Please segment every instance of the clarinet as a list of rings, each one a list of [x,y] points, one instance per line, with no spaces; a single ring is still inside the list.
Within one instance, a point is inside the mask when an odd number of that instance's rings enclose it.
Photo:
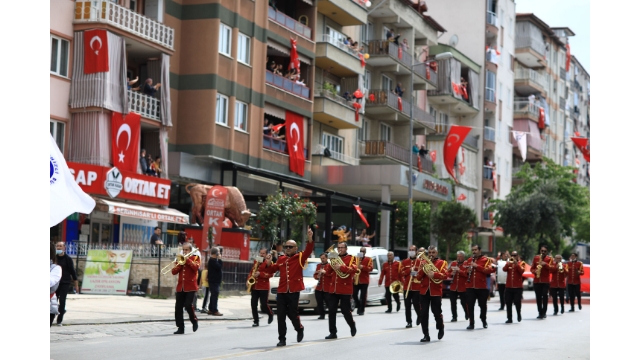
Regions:
[[[474,267],[470,266],[469,267],[470,269],[468,273],[468,277],[467,282],[470,283],[471,283],[472,274],[474,270]],[[476,256],[472,257],[472,262],[475,261],[475,257]]]

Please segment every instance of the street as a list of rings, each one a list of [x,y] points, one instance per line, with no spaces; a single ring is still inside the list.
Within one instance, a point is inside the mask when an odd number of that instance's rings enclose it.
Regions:
[[[172,335],[176,328],[173,322],[154,322],[64,326],[51,328],[50,343],[51,359],[114,359],[147,358],[170,359],[219,359],[260,356],[264,359],[301,358],[327,351],[345,358],[364,356],[370,359],[397,357],[407,358],[423,355],[428,346],[429,355],[449,357],[479,353],[487,357],[500,353],[520,359],[532,359],[544,356],[548,359],[570,358],[575,359],[590,359],[590,311],[589,298],[583,298],[583,308],[573,313],[566,312],[570,307],[565,303],[565,314],[553,317],[553,307],[550,302],[547,319],[538,321],[533,291],[525,291],[521,323],[505,324],[506,311],[498,311],[500,300],[496,297],[489,300],[487,319],[490,328],[484,330],[479,319],[479,310],[476,304],[476,330],[465,330],[468,324],[459,305],[459,322],[450,323],[451,315],[449,298],[443,299],[443,314],[445,322],[445,337],[438,342],[434,319],[430,313],[430,343],[419,343],[422,333],[413,313],[414,328],[405,329],[404,305],[399,312],[385,315],[386,306],[367,307],[365,316],[355,316],[358,332],[355,337],[350,337],[348,325],[338,313],[338,340],[325,340],[328,330],[328,320],[317,320],[317,315],[306,313],[300,317],[305,329],[305,337],[301,343],[296,343],[296,334],[288,320],[287,347],[278,348],[277,319],[269,326],[263,313],[259,328],[251,328],[252,320],[208,320],[214,317],[197,314],[201,319],[198,331],[193,333],[187,317],[186,335]],[[247,296],[238,298],[248,305]],[[174,300],[161,300],[171,304]]]

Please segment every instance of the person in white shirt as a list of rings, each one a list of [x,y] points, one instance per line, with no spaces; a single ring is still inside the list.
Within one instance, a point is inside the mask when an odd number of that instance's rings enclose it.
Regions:
[[[497,262],[497,281],[498,289],[500,300],[500,306],[499,310],[504,310],[505,306],[505,292],[507,277],[507,272],[503,270],[504,267],[507,263],[509,253],[510,252],[506,251],[501,254],[501,258]]]
[[[56,264],[56,249],[54,244],[50,242],[50,326],[52,326],[53,321],[55,317],[58,313],[58,303],[57,298],[55,292],[59,285],[62,275],[62,271],[61,267]]]

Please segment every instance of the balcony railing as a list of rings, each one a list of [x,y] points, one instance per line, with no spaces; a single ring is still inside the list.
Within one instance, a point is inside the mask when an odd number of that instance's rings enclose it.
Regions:
[[[410,155],[408,150],[398,145],[388,141],[378,140],[369,140],[362,142],[364,145],[364,150],[361,155],[363,157],[369,157],[386,156],[404,163],[408,164]],[[423,172],[433,173],[433,163],[429,157],[423,157],[420,159]],[[416,169],[418,166],[418,154],[414,154],[413,159],[413,165]]]
[[[359,51],[352,48],[348,45],[343,42],[342,39],[338,39],[327,34],[323,34],[321,42],[331,43],[330,44],[338,48],[344,52],[358,59],[360,59],[358,55]]]
[[[271,135],[263,134],[263,148],[274,151],[289,155],[288,154],[288,150],[287,145],[285,140],[272,137]],[[305,160],[307,158],[307,149],[304,149]]]
[[[528,80],[534,82],[546,90],[548,84],[548,80],[547,76],[539,73],[531,69],[527,69],[519,68],[521,69],[516,69],[515,80]]]
[[[561,80],[566,80],[566,71],[564,66],[561,66],[560,69],[559,75]]]
[[[537,118],[539,116],[540,108],[538,105],[530,103],[527,99],[526,101],[522,100],[515,100],[514,103],[514,115],[528,115],[533,116]]]
[[[391,41],[385,40],[368,40],[368,52],[371,57],[389,56],[407,67],[411,69],[413,57],[410,52],[406,51],[402,51],[400,47]]]
[[[160,100],[158,99],[133,90],[128,90],[127,93],[129,105],[129,110],[133,112],[137,113],[147,118],[156,120],[160,121]]]
[[[546,52],[546,48],[544,44],[541,40],[537,39],[527,36],[516,36],[515,47],[516,49],[527,48],[531,48],[540,55],[544,57]]]
[[[305,37],[310,40],[312,39],[311,34],[311,28],[308,27],[290,17],[283,13],[272,8],[273,7],[268,7],[268,17],[275,22],[283,26],[300,35]]]
[[[483,165],[483,179],[489,180],[493,180],[493,167],[487,165]]]
[[[331,151],[331,156],[330,158],[347,164],[356,166],[359,165],[360,160],[344,154],[335,151]],[[326,147],[325,146],[321,144],[317,144],[314,153],[316,155],[324,155],[324,152]]]
[[[399,96],[390,90],[372,89],[374,90],[369,90],[369,95],[374,94],[374,98],[373,102],[368,96],[365,103],[369,106],[378,106],[382,105],[391,107],[398,111],[400,111],[405,114],[409,116],[409,111],[410,105],[408,100],[402,99],[402,110],[400,110],[398,100]]]
[[[422,123],[430,128],[434,128],[435,126],[435,117],[434,117],[426,111],[422,109],[421,109],[416,105],[414,103],[413,108],[413,120],[417,121],[421,123]]]
[[[334,94],[330,91],[323,88],[320,84],[316,83],[314,89],[314,97],[324,97],[348,107],[354,110],[352,103],[339,94]]]
[[[566,106],[566,100],[564,98],[560,98],[559,101],[559,106],[562,111],[565,111],[567,109]]]
[[[478,149],[478,137],[474,136],[468,136],[464,139],[463,143],[475,148]]]
[[[487,23],[489,24],[497,27],[497,15],[494,13],[490,11],[487,11]]]
[[[285,91],[310,100],[310,90],[307,86],[297,84],[293,81],[279,75],[274,74],[273,72],[267,71],[266,74],[266,82],[279,88]]]
[[[491,127],[485,126],[484,129],[484,139],[487,140],[494,142],[495,142],[495,129]]]
[[[488,88],[485,88],[485,101],[491,102],[495,103],[495,89],[490,88],[486,87]]]
[[[74,23],[90,23],[94,22],[105,23],[132,33],[140,37],[168,48],[174,50],[174,29],[156,21],[109,1],[88,1],[76,0],[75,15]]]

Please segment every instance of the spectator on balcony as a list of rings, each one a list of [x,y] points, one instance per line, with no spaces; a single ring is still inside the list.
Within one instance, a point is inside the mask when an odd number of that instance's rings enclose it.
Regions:
[[[353,41],[351,37],[347,37],[347,38],[343,40],[344,45],[346,45],[350,47],[353,45]]]
[[[282,70],[283,70],[283,66],[284,65],[280,64],[276,66],[275,69],[274,73],[277,75],[281,76],[283,75]]]
[[[429,153],[429,152],[428,148],[427,150],[424,144],[420,145],[419,155],[424,158],[426,159]]]
[[[161,84],[159,83],[155,84],[157,85],[152,85],[154,81],[150,78],[148,78],[145,83],[143,90],[144,94],[149,96],[154,97],[156,93],[161,86]]]
[[[154,173],[156,177],[161,177],[162,170],[161,167],[161,158],[160,156],[156,156],[155,160],[150,166]]]
[[[271,7],[275,10],[277,11],[276,4],[276,0],[269,0],[269,7]]]
[[[420,151],[419,148],[418,144],[416,142],[412,148],[412,152],[417,155],[418,155]]]
[[[533,94],[532,94],[528,97],[529,103],[530,105],[534,105],[534,104],[536,100],[536,96]]]
[[[403,86],[402,85],[399,81],[394,91],[394,93],[398,95],[400,97],[402,97],[404,93],[405,89],[401,87]]]
[[[146,174],[149,175],[154,176],[156,175],[154,171],[152,170],[151,165],[153,162],[151,154],[149,154],[147,153],[146,157],[147,169]]]
[[[140,87],[132,88],[132,84],[133,85],[138,82],[138,77],[137,77],[133,80],[129,80],[131,79],[127,78],[127,88],[128,90],[139,91],[140,89]]]
[[[401,44],[402,48],[404,52],[408,52],[409,51],[409,47],[408,40],[405,38]]]
[[[146,158],[146,151],[145,149],[141,149],[139,162],[142,174],[147,174],[149,166],[149,165]]]
[[[286,136],[285,131],[285,127],[283,126],[277,131],[272,131],[272,137],[276,139],[283,140],[285,140]]]
[[[354,99],[353,98],[352,94],[347,91],[346,91],[343,93],[343,97],[346,101],[350,102]]]
[[[269,120],[265,118],[264,121],[263,131],[264,135],[269,135],[271,134],[271,130],[273,125],[269,122]]]
[[[402,33],[401,33],[397,35],[395,33],[395,29],[390,29],[386,34],[387,39],[389,42],[393,42],[397,45],[399,45],[399,38],[401,37]]]
[[[360,47],[358,42],[356,40],[355,43],[354,41],[350,47],[354,52],[357,52],[358,51]]]

